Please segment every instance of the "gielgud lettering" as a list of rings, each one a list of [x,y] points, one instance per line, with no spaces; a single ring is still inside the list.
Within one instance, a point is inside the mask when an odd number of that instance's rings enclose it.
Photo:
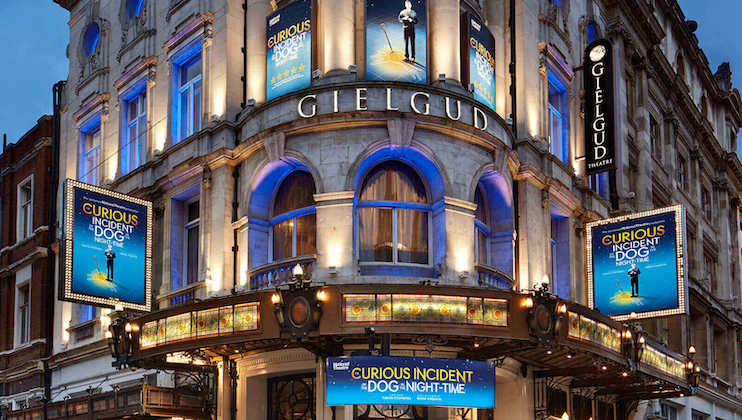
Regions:
[[[594,117],[592,122],[593,134],[593,146],[594,159],[598,161],[606,157],[607,151],[605,144],[606,140],[606,124],[604,108],[604,92],[601,84],[604,73],[604,62],[601,61],[593,64],[590,69],[590,73],[594,80],[595,85],[594,98]]]
[[[354,109],[340,109],[340,101],[341,91],[336,90],[332,91],[332,113],[337,113],[343,111],[369,111],[368,88],[355,88],[354,93]],[[409,109],[416,114],[423,115],[431,115],[431,93],[417,91],[410,94],[406,100],[409,104]],[[318,94],[311,94],[303,97],[297,102],[297,114],[303,118],[310,118],[316,116],[320,110],[318,108]],[[442,97],[445,107],[445,117],[453,121],[460,121],[462,116],[461,100],[449,97]],[[379,110],[390,111],[400,111],[400,99],[391,88],[385,88],[385,106]],[[488,119],[484,111],[472,104],[472,120],[474,128],[485,131],[488,126]]]

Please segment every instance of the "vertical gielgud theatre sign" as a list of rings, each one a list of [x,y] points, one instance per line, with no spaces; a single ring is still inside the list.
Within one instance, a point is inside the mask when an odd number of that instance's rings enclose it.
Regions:
[[[267,16],[266,27],[267,56],[266,66],[267,100],[301,89],[311,86],[312,50],[312,5],[311,0],[299,0]]]
[[[681,314],[686,312],[686,303],[684,211],[680,205],[587,223],[586,229],[587,247],[588,305],[619,320],[627,320],[632,312],[640,318]]]
[[[152,203],[147,201],[69,179],[65,182],[64,201],[64,224],[61,261],[60,299],[106,307],[120,307],[149,312],[151,308],[152,237]]]
[[[614,99],[611,44],[606,39],[601,39],[590,44],[585,51],[584,64],[585,112],[585,144],[586,174],[593,174],[615,168],[615,150],[614,143],[615,137],[613,103]]]

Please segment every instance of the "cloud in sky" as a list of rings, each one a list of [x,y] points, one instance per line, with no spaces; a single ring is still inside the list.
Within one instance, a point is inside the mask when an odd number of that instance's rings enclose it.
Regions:
[[[52,85],[56,82],[67,78],[68,68],[66,50],[69,39],[68,26],[69,12],[48,0],[0,0],[0,25],[4,34],[3,63],[0,67],[0,133],[7,133],[9,143],[17,140],[36,123],[37,119],[43,115],[52,113]]]

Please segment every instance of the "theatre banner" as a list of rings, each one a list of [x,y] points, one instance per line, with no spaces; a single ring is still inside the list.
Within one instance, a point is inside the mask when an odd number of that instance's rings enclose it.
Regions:
[[[378,404],[424,405],[435,406],[495,408],[495,377],[493,364],[486,362],[443,358],[362,356],[331,358],[327,362],[326,395],[327,405]]]
[[[687,305],[686,301],[684,212],[681,205],[669,207],[589,223],[586,228],[587,246],[588,305],[618,320],[628,319],[633,312],[640,318],[681,314],[686,312]]]
[[[427,19],[426,0],[366,0],[366,78],[370,80],[401,81],[427,84]]]
[[[608,40],[602,39],[593,42],[586,48],[584,56],[584,73],[585,106],[584,133],[586,174],[593,174],[613,169],[615,168],[615,138],[614,121],[615,117],[613,105],[614,101],[614,95],[612,61],[612,46]]]
[[[467,22],[465,28],[468,28],[468,41],[462,50],[467,56],[462,62],[467,64],[468,83],[473,86],[473,94],[476,99],[494,110],[495,106],[495,40],[489,30],[474,14],[468,13],[466,16]]]
[[[118,305],[131,309],[149,311],[151,306],[152,236],[152,203],[147,201],[69,179],[65,183],[64,221],[61,266],[60,299],[112,308]]]
[[[309,87],[311,83],[312,31],[312,0],[299,0],[269,15],[266,22],[267,57],[266,68],[267,100],[301,89]]]

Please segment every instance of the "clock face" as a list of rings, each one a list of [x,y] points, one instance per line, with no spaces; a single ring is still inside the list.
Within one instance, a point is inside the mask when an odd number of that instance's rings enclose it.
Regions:
[[[593,47],[589,53],[589,57],[591,61],[595,62],[599,61],[604,57],[606,53],[606,49],[605,46],[601,45],[596,45],[598,46]]]

